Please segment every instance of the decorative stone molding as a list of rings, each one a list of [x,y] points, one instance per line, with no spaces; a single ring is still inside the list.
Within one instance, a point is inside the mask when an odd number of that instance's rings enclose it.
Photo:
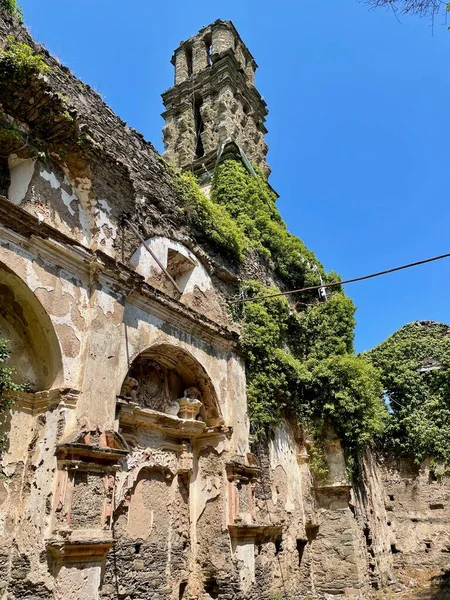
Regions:
[[[282,525],[273,525],[253,524],[249,525],[243,524],[235,524],[228,527],[231,536],[233,540],[264,541],[274,541],[280,538],[282,534]]]
[[[241,483],[246,483],[253,482],[258,479],[261,473],[260,467],[247,465],[237,462],[233,461],[226,464],[227,477],[230,482]]]
[[[202,406],[202,402],[194,398],[190,398],[184,397],[178,400],[179,408],[178,417],[183,420],[187,420],[194,421],[199,413]]]
[[[66,540],[51,539],[47,541],[46,548],[52,559],[60,563],[76,563],[85,562],[89,563],[101,561],[104,559],[107,553],[114,544],[114,540],[109,536],[104,538],[79,539],[73,538]]]
[[[136,403],[127,401],[119,397],[117,400],[117,407],[119,411],[119,424],[121,428],[124,426],[128,429],[141,428],[154,428],[162,430],[168,435],[178,438],[182,438],[189,439],[198,437],[208,429],[206,425],[203,421],[197,421],[190,419],[184,419],[174,415],[165,414],[151,409],[145,408]]]
[[[34,416],[51,410],[63,404],[69,409],[74,409],[80,392],[69,388],[64,388],[60,389],[55,389],[36,392],[10,392],[9,396],[13,399],[14,403],[12,410],[28,413]]]

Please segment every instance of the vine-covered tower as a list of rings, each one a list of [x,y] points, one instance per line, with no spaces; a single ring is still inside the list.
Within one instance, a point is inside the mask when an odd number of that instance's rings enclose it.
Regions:
[[[163,134],[165,149],[165,157],[181,169],[193,169],[197,174],[212,173],[219,158],[233,150],[239,152],[252,163],[261,167],[267,176],[270,172],[266,159],[267,152],[265,119],[268,112],[266,104],[254,85],[255,73],[257,65],[252,55],[243,42],[231,21],[217,20],[186,41],[181,43],[171,59],[175,69],[175,85],[162,94],[165,110],[163,116],[165,123]]]

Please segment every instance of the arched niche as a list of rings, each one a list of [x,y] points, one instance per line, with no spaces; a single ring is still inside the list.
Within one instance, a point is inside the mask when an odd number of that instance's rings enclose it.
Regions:
[[[155,236],[146,240],[146,244],[151,250],[161,264],[175,281],[183,294],[193,293],[196,287],[203,292],[211,290],[213,286],[209,275],[205,268],[194,254],[180,242],[159,236]],[[142,242],[130,259],[130,265],[151,284],[171,291],[175,288],[152,255],[148,251]]]
[[[28,383],[32,391],[39,391],[54,388],[63,385],[63,367],[60,346],[50,318],[36,297],[26,284],[5,265],[0,262],[0,338],[8,339],[8,347],[11,353],[9,364],[15,367],[16,372],[13,378],[20,383]]]
[[[210,426],[215,426],[223,423],[221,416],[216,392],[212,383],[203,366],[187,351],[169,344],[160,344],[141,353],[133,362],[123,383],[120,395],[133,401],[145,408],[162,413],[183,418],[195,418],[203,421]],[[188,417],[182,408],[189,410],[190,405],[194,407],[192,415]],[[195,412],[195,401],[199,402],[197,414]]]

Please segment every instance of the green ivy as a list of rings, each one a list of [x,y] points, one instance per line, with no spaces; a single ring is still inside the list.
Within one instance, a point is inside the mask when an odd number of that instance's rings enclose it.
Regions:
[[[267,183],[261,172],[257,171],[257,178],[249,173],[239,160],[227,159],[215,169],[211,191],[211,199],[217,204],[224,206],[251,242],[252,247],[264,258],[272,259],[277,274],[285,285],[291,289],[316,285],[320,282],[319,275],[325,276],[324,269],[315,256],[300,239],[289,233],[276,207],[276,195]]]
[[[173,183],[183,202],[181,209],[186,215],[188,221],[197,229],[215,246],[221,250],[232,254],[232,258],[237,261],[242,260],[250,247],[250,242],[243,231],[233,219],[227,209],[208,198],[202,193],[194,176],[187,172],[181,174],[173,173]]]
[[[390,411],[387,426],[381,440],[382,447],[404,456],[413,456],[419,462],[428,456],[450,464],[450,329],[447,325],[428,321],[420,321],[406,325],[374,349],[362,355],[364,359],[377,367],[381,372],[381,378],[386,401],[389,405]]]
[[[14,382],[13,377],[15,371],[14,367],[6,365],[10,358],[10,352],[7,340],[0,338],[0,413],[11,407],[12,403],[11,397],[8,394],[8,392],[15,391],[23,391],[28,386]]]
[[[342,292],[337,292],[330,296],[327,302],[310,306],[301,312],[293,312],[291,316],[289,330],[290,337],[289,342],[297,355],[302,358],[311,358],[322,359],[334,355],[353,354],[354,329],[355,325],[354,313],[355,309],[353,302]]]
[[[50,72],[50,68],[39,54],[34,53],[32,49],[27,43],[16,41],[14,37],[10,35],[7,38],[7,43],[5,49],[0,51],[0,60],[13,69],[17,77],[22,78],[33,72],[43,74]]]
[[[386,410],[381,398],[381,385],[377,369],[353,354],[354,304],[337,286],[329,293],[327,302],[319,304],[317,292],[300,296],[311,306],[305,306],[297,299],[289,301],[283,296],[248,302],[238,305],[234,317],[242,323],[241,343],[246,357],[247,396],[252,436],[260,440],[286,413],[295,414],[314,436],[315,457],[313,461],[319,478],[325,477],[326,467],[320,444],[331,428],[342,439],[350,468],[361,453],[383,429]],[[327,274],[312,252],[307,249],[301,240],[289,233],[276,208],[276,196],[259,171],[255,179],[239,160],[228,159],[217,167],[212,183],[211,200],[202,194],[192,174],[172,175],[183,202],[182,209],[191,223],[211,242],[240,262],[245,262],[250,252],[258,253],[267,266],[267,274],[273,273],[285,287],[296,288],[318,285],[321,281],[339,281],[336,273]],[[245,281],[239,292],[248,297],[264,296],[279,292],[277,287],[268,288],[258,281]]]
[[[280,415],[287,411],[297,415],[320,439],[328,425],[332,427],[343,443],[350,466],[383,429],[386,416],[386,409],[381,399],[382,389],[378,370],[363,359],[352,354],[353,345],[354,305],[339,291],[325,304],[309,308],[301,315],[293,311],[285,297],[281,296],[244,303],[240,317],[242,321],[242,343],[246,356],[248,388],[248,403],[253,436],[259,437],[279,421]],[[250,281],[243,285],[248,298],[276,293],[276,288],[265,288],[260,282]],[[306,335],[309,327],[312,336]]]

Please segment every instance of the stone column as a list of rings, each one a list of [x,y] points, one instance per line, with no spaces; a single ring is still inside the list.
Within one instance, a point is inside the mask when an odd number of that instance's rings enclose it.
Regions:
[[[219,54],[224,52],[229,49],[234,49],[235,40],[235,36],[232,30],[229,25],[224,23],[222,24],[217,24],[213,27],[212,36],[212,54]]]
[[[183,47],[176,50],[174,59],[175,67],[175,85],[179,85],[188,79],[188,63],[186,53],[184,47]]]
[[[194,75],[199,73],[208,66],[207,57],[207,49],[204,40],[201,38],[195,41],[193,45],[193,71]]]

